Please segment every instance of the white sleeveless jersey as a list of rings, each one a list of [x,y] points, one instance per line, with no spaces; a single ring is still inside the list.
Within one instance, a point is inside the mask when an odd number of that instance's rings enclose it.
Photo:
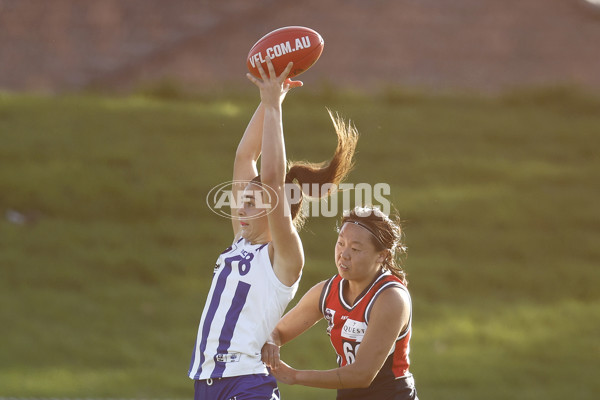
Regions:
[[[242,238],[220,255],[216,263],[211,287],[204,307],[188,374],[191,379],[203,379],[227,377],[254,374],[267,374],[268,372],[261,360],[261,349],[282,316],[288,304],[297,291],[299,280],[292,286],[288,287],[281,283],[274,273],[269,257],[268,244],[253,244]]]

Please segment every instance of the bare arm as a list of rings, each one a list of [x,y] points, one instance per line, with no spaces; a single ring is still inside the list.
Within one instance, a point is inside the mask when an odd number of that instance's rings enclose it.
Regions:
[[[335,389],[368,387],[376,376],[383,365],[398,336],[409,320],[410,306],[409,300],[405,292],[400,289],[390,288],[381,293],[374,306],[366,333],[357,353],[355,362],[340,368],[322,371],[312,370],[296,370],[281,362],[278,367],[272,370],[273,374],[279,381],[289,384],[297,384],[314,387]]]
[[[280,362],[279,353],[279,347],[295,338],[307,330],[320,320],[323,316],[319,306],[319,301],[321,293],[326,282],[323,281],[312,288],[305,294],[295,307],[283,316],[273,331],[269,342],[262,348],[262,360],[268,367],[277,368]]]
[[[267,58],[268,76],[259,65],[262,80],[258,80],[248,73],[248,78],[259,87],[261,94],[261,100],[264,107],[264,115],[262,145],[261,178],[263,190],[268,192],[266,198],[277,199],[271,202],[271,209],[267,216],[271,235],[270,252],[272,258],[274,271],[279,280],[285,285],[290,286],[298,280],[304,263],[304,256],[301,242],[297,232],[293,225],[286,199],[285,188],[286,158],[282,121],[282,109],[281,104],[285,95],[293,85],[287,78],[292,66],[291,62],[280,76],[276,76],[271,61]]]
[[[233,177],[233,181],[249,181],[258,175],[257,164],[261,151],[264,114],[264,108],[261,102],[257,108],[246,129],[237,149],[234,164]],[[238,199],[238,192],[243,191],[245,187],[245,183],[232,184],[232,193],[233,199]],[[240,224],[238,219],[232,218],[233,232],[235,237],[239,234]],[[237,216],[237,208],[232,206],[231,212],[233,217]]]

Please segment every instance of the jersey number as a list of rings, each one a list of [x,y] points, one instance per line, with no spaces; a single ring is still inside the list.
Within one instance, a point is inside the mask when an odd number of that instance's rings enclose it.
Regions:
[[[343,344],[343,348],[344,356],[346,361],[346,365],[349,365],[354,363],[356,359],[356,354],[360,345],[360,343],[350,342],[345,342],[344,340]]]
[[[231,263],[235,261],[239,261],[238,266],[240,275],[243,276],[247,274],[250,270],[251,264],[254,254],[250,253],[246,253],[246,255],[238,255],[226,258],[224,259],[226,267],[231,267]]]

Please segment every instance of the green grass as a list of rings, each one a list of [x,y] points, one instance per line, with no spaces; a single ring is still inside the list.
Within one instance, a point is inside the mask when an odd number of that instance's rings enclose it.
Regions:
[[[391,184],[391,199],[403,219],[409,253],[405,263],[415,304],[411,361],[421,399],[597,399],[600,393],[597,379],[600,325],[600,246],[600,156],[600,98],[571,89],[544,89],[516,92],[496,97],[450,94],[437,96],[394,90],[370,96],[326,89],[314,92],[301,89],[286,98],[284,121],[289,158],[322,161],[334,150],[334,136],[325,106],[353,120],[361,133],[357,164],[348,181]],[[215,258],[230,240],[230,223],[209,212],[204,199],[211,187],[229,179],[236,144],[256,104],[257,94],[234,93],[189,97],[170,94],[162,99],[148,94],[116,98],[91,95],[52,97],[0,94],[0,356],[0,396],[49,397],[190,398],[193,390],[186,372]],[[335,218],[311,218],[302,234],[308,258],[299,296],[318,281],[332,275]],[[335,358],[322,323],[282,350],[284,359],[298,368],[333,369]],[[282,384],[284,399],[334,399],[334,392]],[[24,225],[12,223],[3,215],[13,209],[32,219]]]

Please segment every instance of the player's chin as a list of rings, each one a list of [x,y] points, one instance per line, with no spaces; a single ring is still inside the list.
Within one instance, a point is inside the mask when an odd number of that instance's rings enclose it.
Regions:
[[[240,235],[245,239],[249,240],[251,236],[251,230],[249,226],[242,226],[240,230]]]

